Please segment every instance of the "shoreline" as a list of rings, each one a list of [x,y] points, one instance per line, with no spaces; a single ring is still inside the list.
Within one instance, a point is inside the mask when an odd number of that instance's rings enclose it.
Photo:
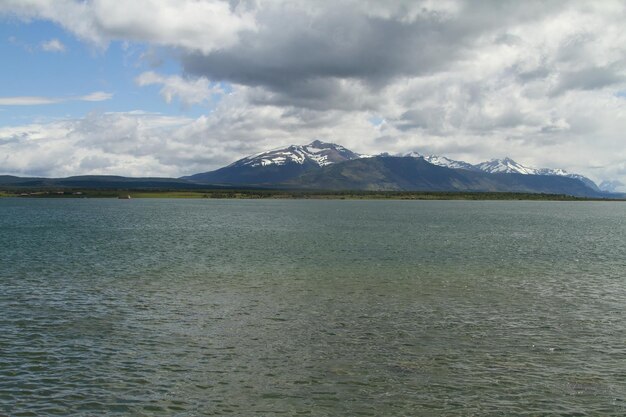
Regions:
[[[593,201],[624,202],[625,198],[600,198],[578,197],[565,195],[503,192],[430,192],[408,191],[343,191],[281,190],[213,190],[183,191],[161,190],[106,190],[82,189],[81,190],[29,191],[0,190],[0,198],[111,198],[116,199],[129,196],[133,199],[155,198],[176,199],[286,199],[309,200],[455,200],[488,201],[506,200],[511,201]]]

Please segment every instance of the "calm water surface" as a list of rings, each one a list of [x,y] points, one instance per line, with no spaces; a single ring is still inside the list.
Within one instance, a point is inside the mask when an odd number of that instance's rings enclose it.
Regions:
[[[0,199],[0,415],[121,415],[362,416],[547,415],[626,415],[626,203],[398,201],[80,200]]]

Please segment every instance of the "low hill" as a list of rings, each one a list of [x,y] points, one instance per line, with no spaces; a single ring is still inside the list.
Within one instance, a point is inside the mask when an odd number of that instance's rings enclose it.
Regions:
[[[64,178],[52,178],[0,176],[0,186],[10,188],[20,188],[29,189],[33,188],[44,189],[61,188],[104,189],[188,189],[203,188],[202,186],[185,180],[170,178],[137,178],[117,176],[106,176],[90,175],[88,176],[75,176]]]

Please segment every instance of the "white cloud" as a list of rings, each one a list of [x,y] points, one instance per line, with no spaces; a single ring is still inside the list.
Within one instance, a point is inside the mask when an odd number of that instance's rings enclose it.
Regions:
[[[50,97],[30,96],[17,96],[13,97],[0,97],[0,105],[5,106],[21,106],[38,105],[53,104],[61,102],[62,100],[55,98]]]
[[[189,123],[189,119],[154,115],[113,113],[95,113],[78,120],[63,120],[42,124],[33,124],[22,126],[0,128],[0,165],[4,172],[22,175],[65,176],[83,173],[142,175],[174,175],[178,169],[165,162],[159,161],[159,157],[167,156],[168,131],[185,123]],[[163,154],[153,154],[154,149],[162,148]]]
[[[83,96],[77,98],[78,100],[94,102],[104,101],[109,100],[113,97],[112,93],[103,92],[101,91],[97,91],[99,92],[94,92],[90,94]]]
[[[92,102],[105,101],[110,99],[113,97],[113,93],[100,92],[96,92],[82,96],[54,97],[28,96],[0,97],[0,105],[5,106],[22,106],[43,105],[54,104],[72,101],[87,101]]]
[[[208,52],[235,44],[241,31],[255,29],[254,17],[243,6],[233,7],[228,2],[219,0],[135,0],[122,4],[116,0],[98,0],[86,1],[64,0],[5,0],[0,3],[0,12],[24,19],[43,19],[55,22],[82,39],[100,46],[105,46],[110,40],[127,40],[139,42],[147,42],[160,45],[178,47],[204,52]]]
[[[151,71],[145,72],[136,78],[136,83],[140,86],[154,85],[154,84],[162,86],[160,93],[167,103],[171,103],[173,99],[177,97],[183,105],[188,106],[209,101],[216,95],[224,94],[224,91],[218,85],[210,83],[206,78],[202,77],[194,79],[185,79],[179,76],[163,76]]]
[[[139,112],[117,113],[93,113],[81,119],[56,121],[52,122],[0,128],[0,164],[2,174],[60,176],[82,174],[110,174],[140,176],[180,176],[215,169],[244,155],[281,144],[309,141],[311,137],[362,137],[372,140],[377,132],[368,121],[355,116],[317,112],[302,114],[273,106],[251,106],[246,104],[245,92],[228,95],[212,114],[194,119]],[[349,146],[356,145],[351,140]],[[289,133],[295,129],[297,134]]]
[[[66,46],[59,40],[55,38],[41,43],[41,46],[42,50],[49,52],[65,52],[66,50]]]

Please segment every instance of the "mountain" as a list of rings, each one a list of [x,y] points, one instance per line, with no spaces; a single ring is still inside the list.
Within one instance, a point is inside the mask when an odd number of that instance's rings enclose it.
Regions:
[[[552,169],[545,168],[536,170],[538,175],[551,175],[562,176],[575,179],[580,181],[584,183],[589,187],[597,191],[602,191],[595,182],[588,178],[582,175],[568,172],[562,169]]]
[[[290,163],[295,163],[303,165],[309,163],[318,166],[325,166],[334,163],[359,158],[362,156],[353,152],[340,145],[316,140],[307,145],[292,145],[288,147],[259,153],[255,155],[244,158],[230,165],[231,166],[250,166],[254,167],[261,166],[277,165],[281,166]]]
[[[587,186],[599,192],[600,190],[597,185],[590,179],[579,174],[573,174],[561,169],[557,169],[543,168],[537,169],[524,166],[507,157],[503,159],[495,159],[475,165],[475,167],[483,171],[491,173],[517,173],[527,175],[558,176],[566,177],[582,181]]]
[[[435,165],[457,169],[476,170],[491,173],[512,173],[526,175],[561,176],[570,178],[582,181],[586,185],[596,191],[602,191],[591,179],[579,174],[573,174],[561,169],[555,169],[545,168],[537,169],[525,166],[507,157],[503,159],[493,159],[474,165],[461,161],[452,160],[446,157],[433,155],[423,156],[418,153],[414,152],[405,156],[422,157],[427,161]]]
[[[361,158],[362,156],[347,149],[340,145],[316,140],[307,145],[292,145],[287,147],[259,153],[239,160],[223,168],[213,171],[187,176],[182,178],[196,183],[209,184],[274,184],[288,181],[308,171],[340,162]]]
[[[624,187],[625,184],[617,180],[611,181],[606,180],[599,184],[599,189],[606,192],[613,193],[618,193],[620,188],[620,187]]]
[[[309,171],[285,184],[294,188],[304,188],[334,190],[376,190],[399,191],[462,191],[485,192],[506,192],[564,194],[576,196],[597,197],[602,195],[578,180],[561,176],[541,175],[532,175],[516,173],[502,173],[494,174],[477,170],[454,169],[432,164],[422,157],[375,156],[377,157],[356,159]]]
[[[593,197],[614,197],[618,195],[602,192],[589,178],[557,169],[538,169],[526,167],[508,158],[491,160],[476,165],[435,155],[425,156],[415,152],[401,156],[384,154],[372,157],[358,154],[339,145],[316,140],[306,145],[293,145],[248,156],[220,169],[177,179],[167,178],[130,178],[114,176],[80,176],[54,179],[46,178],[24,178],[9,176],[0,176],[0,186],[14,189],[27,188],[163,189],[240,188],[290,188],[338,190],[378,190],[492,192],[546,193]],[[612,184],[604,184],[608,189]]]
[[[453,160],[446,157],[432,155],[426,156],[423,158],[428,162],[434,165],[455,169],[475,170],[474,166],[466,162],[462,161]]]
[[[482,171],[489,173],[514,173],[526,175],[537,175],[537,171],[535,169],[526,167],[520,164],[507,157],[503,159],[494,159],[484,162],[475,165],[476,168]]]
[[[418,158],[422,158],[428,162],[434,165],[455,169],[477,170],[475,166],[469,163],[462,161],[453,160],[443,156],[431,155],[423,155],[417,152],[412,152],[400,156],[404,156]]]

